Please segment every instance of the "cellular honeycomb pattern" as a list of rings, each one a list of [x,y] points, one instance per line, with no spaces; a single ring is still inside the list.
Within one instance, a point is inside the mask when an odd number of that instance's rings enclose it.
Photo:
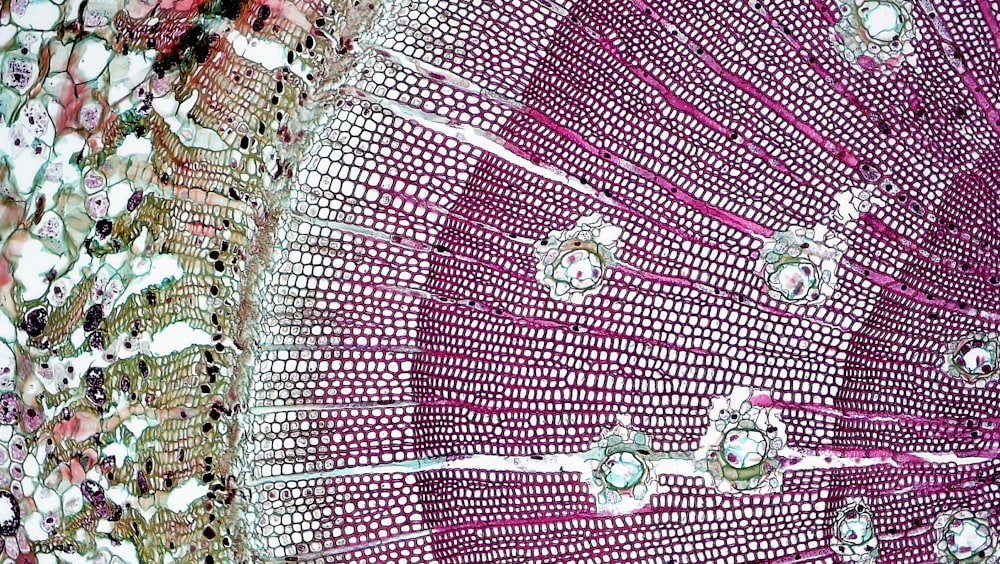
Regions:
[[[841,251],[825,245],[823,240],[816,241],[816,230],[799,228],[789,231],[776,233],[766,243],[761,252],[763,265],[762,272],[768,288],[768,293],[772,298],[792,303],[819,303],[834,292],[836,285],[836,274]]]
[[[662,564],[853,562],[972,564],[1000,559],[1000,361],[1000,29],[998,0],[721,0],[700,5],[662,0],[9,0],[0,17],[0,562],[198,563],[273,562],[496,564],[644,562]]]
[[[1000,321],[997,230],[998,34],[996,2],[717,2],[708,8],[669,2],[398,1],[382,3],[371,28],[352,43],[358,61],[332,96],[331,114],[300,163],[298,183],[276,237],[277,263],[264,291],[259,377],[251,395],[251,497],[274,501],[260,512],[259,545],[267,557],[335,562],[934,562],[941,558],[938,516],[973,507],[976,524],[995,528],[997,431],[994,336]],[[339,488],[334,497],[269,492],[303,480]],[[588,225],[615,228],[604,255],[577,234]],[[723,423],[718,404],[738,397],[726,409],[737,418]],[[284,514],[315,516],[288,522]]]
[[[246,525],[246,477],[250,465],[243,446],[250,385],[256,377],[255,340],[262,273],[269,267],[278,217],[291,191],[294,164],[310,139],[308,124],[325,114],[329,87],[353,63],[344,46],[371,17],[375,5],[210,0],[147,2],[14,0],[0,9],[0,234],[0,562],[183,563],[247,562],[253,553]]]

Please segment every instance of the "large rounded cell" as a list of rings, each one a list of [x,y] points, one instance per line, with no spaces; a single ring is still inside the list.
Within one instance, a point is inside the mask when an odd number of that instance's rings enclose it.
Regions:
[[[20,509],[17,501],[13,494],[5,490],[0,490],[0,535],[5,536],[11,536],[16,534],[20,524]]]
[[[727,464],[737,469],[745,469],[754,467],[762,463],[768,452],[767,438],[760,431],[752,430],[735,429],[726,434],[722,447],[722,453]]]
[[[611,454],[601,466],[601,475],[606,485],[616,490],[623,491],[634,487],[641,482],[645,474],[645,468],[642,461],[636,456],[629,452]]]
[[[992,544],[992,533],[988,525],[974,518],[954,519],[945,536],[946,544],[948,553],[961,560],[966,560],[984,552]]]

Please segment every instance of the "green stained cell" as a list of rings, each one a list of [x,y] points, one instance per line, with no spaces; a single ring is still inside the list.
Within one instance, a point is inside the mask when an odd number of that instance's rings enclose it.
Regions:
[[[146,137],[149,133],[149,116],[133,109],[129,109],[115,116],[115,126],[104,140],[104,147],[100,150],[83,157],[78,158],[77,162],[82,168],[93,167],[100,167],[114,155],[118,149],[122,147],[128,137],[133,135],[138,138]]]
[[[842,244],[828,233],[826,228],[805,229],[796,227],[784,232],[777,232],[767,240],[760,256],[761,273],[765,280],[768,294],[778,301],[796,304],[819,304],[833,294],[836,286],[838,263],[842,254]]]
[[[879,555],[879,543],[875,523],[875,517],[871,508],[867,501],[859,498],[849,498],[844,506],[838,511],[833,528],[833,536],[830,547],[848,561],[863,564],[869,564],[876,561]]]
[[[992,546],[992,532],[989,525],[973,518],[957,518],[952,521],[948,527],[945,536],[945,542],[947,553],[954,557],[959,563],[973,562],[975,558]]]
[[[901,9],[895,4],[888,2],[865,2],[858,11],[860,23],[865,33],[871,40],[883,43],[887,43],[898,38],[905,24],[905,17]]]
[[[915,25],[913,14],[914,3],[902,0],[837,0],[842,17],[833,27],[834,46],[846,60],[867,71],[889,72],[906,62],[915,63],[916,45],[920,36],[919,27]]]
[[[722,445],[722,455],[727,463],[737,469],[741,470],[758,466],[768,454],[767,439],[764,434],[756,430],[734,429],[725,435]]]
[[[998,366],[997,357],[996,342],[985,345],[976,342],[978,346],[966,345],[956,353],[951,361],[964,372],[971,375],[978,376],[989,374]]]
[[[575,289],[585,290],[594,287],[600,282],[603,272],[603,264],[599,254],[588,250],[578,250],[567,252],[559,258],[557,265],[552,276],[556,281],[567,285]]]
[[[839,537],[854,544],[859,544],[864,543],[871,539],[873,532],[872,526],[870,520],[857,517],[846,519],[841,523],[838,532]]]
[[[950,564],[972,564],[982,562],[993,562],[997,553],[997,549],[994,531],[989,522],[989,514],[981,511],[974,513],[968,510],[959,510],[939,515],[935,521],[934,526],[937,537],[936,547],[943,563]]]
[[[233,320],[221,309],[232,296],[230,288],[212,276],[186,276],[178,280],[172,280],[158,286],[151,287],[129,296],[119,303],[117,307],[104,318],[103,329],[112,338],[135,331],[152,335],[173,323],[183,322],[195,329],[199,329],[209,334],[227,334]],[[221,305],[213,307],[214,302]]]
[[[818,267],[806,260],[787,260],[780,262],[775,266],[775,271],[768,278],[768,285],[785,299],[793,302],[807,299],[818,294],[818,289],[820,285],[820,280],[818,276]]]
[[[595,294],[604,283],[609,269],[615,264],[614,254],[622,230],[605,222],[596,214],[578,219],[575,229],[565,231],[553,231],[535,245],[535,253],[538,260],[536,278],[549,288],[554,299],[582,303],[587,296]]]
[[[962,380],[968,384],[979,387],[983,387],[996,379],[1000,374],[1000,341],[996,333],[974,332],[950,343],[944,356],[943,369],[951,375]]]
[[[203,14],[210,16],[217,16],[232,20],[237,19],[242,11],[249,3],[247,0],[211,0],[201,5],[199,9]]]
[[[118,115],[118,121],[120,124],[123,136],[134,134],[140,136],[144,135],[148,128],[149,118],[133,110],[129,110]]]
[[[647,444],[647,436],[643,433],[630,431],[622,427],[615,427],[587,455],[588,464],[591,468],[598,507],[604,509],[611,509],[623,503],[627,504],[644,504],[655,485],[656,478],[653,472],[652,461],[672,457],[672,453],[653,452]]]
[[[31,229],[31,233],[43,244],[48,251],[54,254],[61,255],[68,252],[68,246],[65,236],[65,225],[60,215],[53,211],[48,211],[43,214],[37,224]]]
[[[5,86],[0,86],[0,120],[9,125],[12,123],[15,116],[22,103],[22,99],[17,92]]]
[[[17,357],[14,350],[9,344],[0,342],[0,392],[14,391],[17,380]]]
[[[638,485],[644,478],[646,471],[644,463],[635,454],[627,452],[610,455],[603,463],[600,468],[601,477],[606,485],[615,490],[628,490]]]
[[[104,544],[134,543],[140,562],[230,562],[240,550],[237,483],[242,394],[235,385],[246,367],[247,320],[255,314],[247,292],[271,249],[276,203],[287,197],[285,179],[294,177],[297,154],[292,149],[306,128],[296,107],[312,104],[306,83],[293,75],[313,53],[331,53],[327,40],[309,30],[319,14],[303,4],[285,38],[303,45],[292,69],[275,70],[273,76],[227,50],[223,36],[233,28],[222,20],[246,22],[247,0],[210,0],[206,3],[174,2],[180,20],[131,2],[127,19],[118,0],[91,0],[79,6],[38,0],[10,0],[12,22],[44,30],[39,33],[0,32],[15,47],[0,58],[0,119],[16,125],[21,155],[4,160],[1,180],[10,187],[7,207],[17,219],[0,233],[32,242],[24,261],[53,256],[59,260],[32,276],[31,294],[25,281],[15,278],[8,306],[24,354],[0,356],[0,388],[24,394],[21,405],[37,407],[42,415],[24,439],[45,489],[63,496],[41,527],[49,537],[29,544],[35,554],[75,553],[82,561],[97,561]],[[594,290],[611,264],[601,253],[586,256],[570,253],[557,277],[577,290]],[[187,146],[153,106],[172,96],[184,110],[185,126],[203,128]],[[618,467],[605,477],[640,497],[647,486],[635,482],[633,463],[640,454],[608,453]],[[194,482],[200,492],[179,508],[172,492]],[[211,343],[194,347],[175,336],[179,326]],[[83,480],[99,483],[108,501],[80,491]],[[224,88],[236,69],[247,88]],[[253,8],[257,20],[269,19],[273,6]],[[224,146],[198,147],[205,138],[227,140]],[[272,143],[275,135],[283,143],[272,156]],[[270,104],[276,79],[283,86]],[[169,272],[146,276],[167,263]],[[232,108],[247,124],[229,119]],[[230,156],[230,147],[242,147],[239,157]],[[641,465],[639,482],[650,481]]]
[[[767,408],[755,406],[750,400],[754,392],[745,388],[739,388],[730,399],[718,398],[706,442],[710,442],[696,466],[700,471],[707,471],[714,480],[716,487],[722,491],[753,492],[775,491],[780,486],[781,461],[778,454],[784,446],[783,428],[775,414]]]
[[[53,309],[47,315],[47,319],[44,330],[37,335],[32,336],[31,343],[37,346],[42,346],[53,349],[58,349],[68,344],[69,337],[76,325],[76,321],[82,313],[89,298],[91,288],[94,282],[94,277],[88,277],[75,286],[70,294],[65,300],[62,305]],[[45,302],[39,301],[39,306],[48,307],[47,299]]]

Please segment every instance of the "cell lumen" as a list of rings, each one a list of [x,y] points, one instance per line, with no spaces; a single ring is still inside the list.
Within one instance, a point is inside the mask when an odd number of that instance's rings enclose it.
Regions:
[[[838,265],[843,252],[843,244],[823,240],[829,230],[821,225],[810,229],[798,228],[777,232],[767,239],[758,262],[761,273],[765,280],[768,295],[780,301],[795,304],[820,304],[834,293],[837,282]]]
[[[646,504],[650,494],[656,491],[656,478],[651,462],[664,457],[663,453],[654,452],[646,435],[629,429],[624,426],[617,426],[612,429],[589,451],[583,456],[591,470],[592,478],[591,485],[597,496],[598,508],[605,511],[618,512]]]

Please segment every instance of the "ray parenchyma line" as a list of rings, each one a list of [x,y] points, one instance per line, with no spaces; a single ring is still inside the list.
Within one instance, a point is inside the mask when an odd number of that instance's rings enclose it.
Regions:
[[[375,564],[821,563],[978,564],[1000,562],[1000,108],[1000,3],[996,0],[722,0],[705,4],[644,0],[8,0],[0,15],[0,563],[200,564],[304,562]]]

